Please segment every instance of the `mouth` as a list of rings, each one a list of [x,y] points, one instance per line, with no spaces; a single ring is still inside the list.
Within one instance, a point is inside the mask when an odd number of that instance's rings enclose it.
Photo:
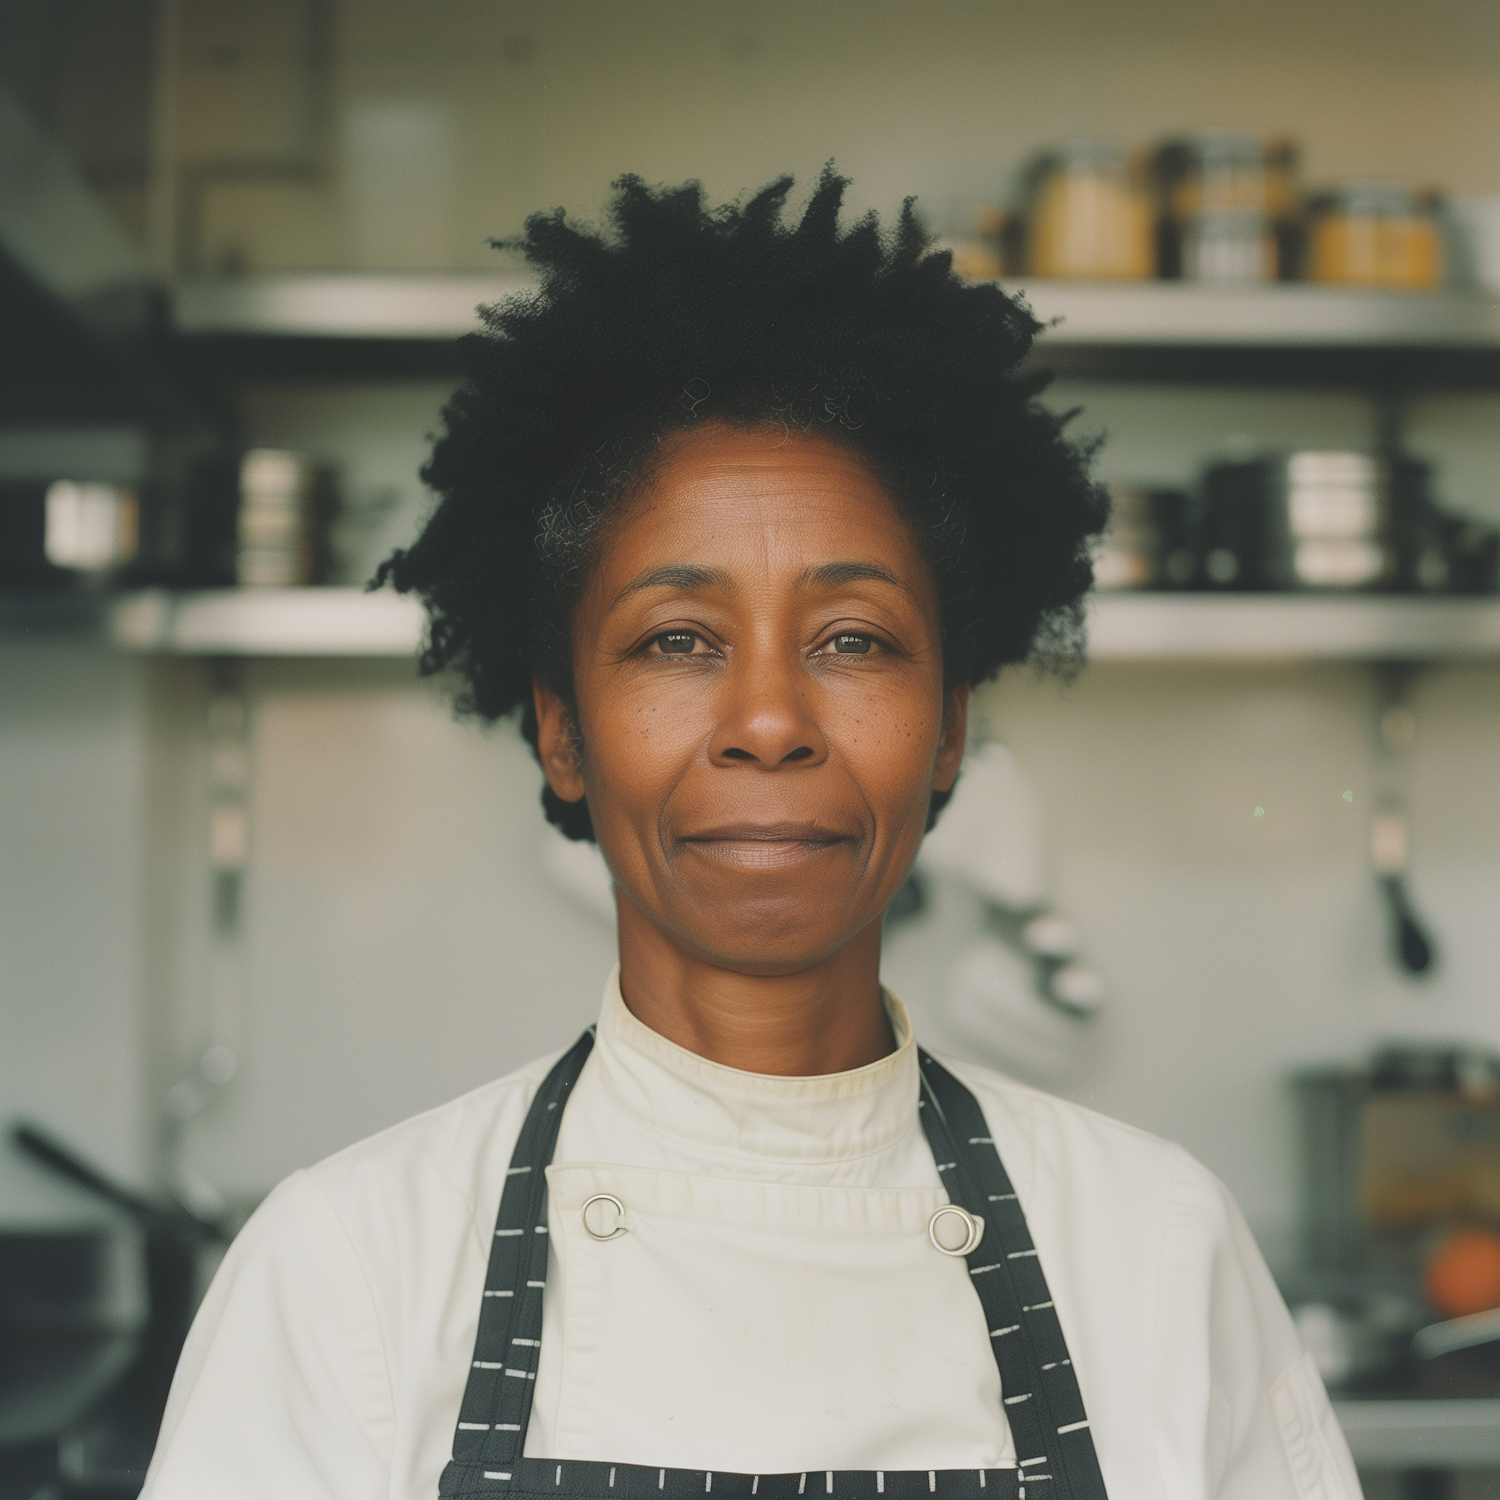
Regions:
[[[705,830],[681,839],[683,846],[717,863],[747,870],[778,870],[817,860],[854,842],[850,835],[813,823],[781,823],[760,825],[737,825]]]

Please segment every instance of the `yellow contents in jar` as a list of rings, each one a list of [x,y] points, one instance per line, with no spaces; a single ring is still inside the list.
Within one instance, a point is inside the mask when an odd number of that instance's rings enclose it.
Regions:
[[[1146,279],[1154,271],[1149,212],[1144,198],[1122,176],[1100,170],[1063,169],[1051,173],[1040,188],[1032,220],[1030,266],[1035,275],[1065,278]]]
[[[1308,278],[1316,282],[1424,291],[1440,284],[1444,272],[1441,236],[1435,218],[1414,209],[1395,214],[1351,205],[1332,208],[1314,222],[1309,249]]]

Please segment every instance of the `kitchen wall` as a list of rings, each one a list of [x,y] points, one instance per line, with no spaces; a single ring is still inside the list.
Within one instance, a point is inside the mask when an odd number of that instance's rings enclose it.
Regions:
[[[148,714],[142,664],[66,638],[23,641],[11,636],[0,643],[0,1125],[16,1117],[35,1119],[82,1145],[107,1169],[139,1179],[147,1161],[148,1102],[145,1016],[148,975],[143,880],[148,855],[143,794],[147,778]],[[7,1149],[0,1152],[0,1222],[61,1221],[92,1217],[94,1208]]]
[[[1287,1072],[1306,1063],[1353,1059],[1386,1036],[1457,1036],[1500,1047],[1500,933],[1485,914],[1500,907],[1500,804],[1490,766],[1500,745],[1500,669],[1439,668],[1412,687],[1420,734],[1405,775],[1416,839],[1415,896],[1442,944],[1442,970],[1420,986],[1398,976],[1389,962],[1386,922],[1364,862],[1367,821],[1379,775],[1372,735],[1377,680],[1362,666],[1187,667],[1099,664],[1070,686],[1017,670],[981,696],[975,722],[1013,747],[1046,809],[1052,889],[1110,987],[1105,1015],[1046,1083],[1101,1109],[1182,1141],[1232,1184],[1270,1254],[1294,1254],[1297,1179]],[[251,967],[243,1076],[193,1130],[193,1152],[204,1173],[237,1194],[252,1194],[290,1168],[563,1042],[591,1017],[610,957],[609,930],[542,874],[538,773],[511,728],[487,732],[453,722],[438,685],[418,685],[406,663],[254,664],[244,679],[253,706],[256,825],[245,950]],[[1270,444],[1370,441],[1368,405],[1340,393],[1156,389],[1066,383],[1051,398],[1082,409],[1080,431],[1105,435],[1104,475],[1178,483],[1232,433]],[[420,498],[412,476],[442,388],[258,388],[244,402],[257,441],[303,445],[344,466],[352,496],[381,515],[375,540],[387,546]],[[955,1043],[941,1001],[948,960],[978,922],[971,908],[897,934],[886,972],[937,1040]],[[1467,485],[1463,495],[1500,513],[1482,478],[1500,468],[1500,428],[1470,421],[1471,401],[1424,407],[1412,436]],[[201,919],[182,921],[176,1029],[159,1046],[185,1068],[203,1037]],[[185,841],[182,883],[203,885],[201,842]],[[197,730],[185,722],[182,754],[191,761]],[[183,776],[183,806],[197,806],[194,778]]]
[[[1285,1074],[1296,1065],[1352,1058],[1385,1036],[1458,1036],[1498,1048],[1500,812],[1492,771],[1500,732],[1500,670],[1444,668],[1416,686],[1420,739],[1408,782],[1416,837],[1415,898],[1441,945],[1442,970],[1418,986],[1392,970],[1385,916],[1364,865],[1365,828],[1377,775],[1368,730],[1374,684],[1358,666],[1158,667],[1096,666],[1070,688],[1018,671],[980,699],[978,719],[1013,747],[1047,810],[1051,891],[1108,983],[1108,1006],[1071,1061],[1043,1081],[1095,1107],[1184,1142],[1231,1183],[1270,1253],[1284,1259],[1293,1249],[1295,1166]],[[289,1170],[563,1043],[592,1018],[611,958],[609,929],[543,874],[537,772],[514,732],[455,724],[442,697],[399,664],[273,663],[250,667],[256,820],[242,952],[248,970],[239,1077],[193,1129],[193,1162],[230,1194],[252,1196]],[[157,1018],[156,1050],[185,1072],[207,1036],[203,860],[192,840],[183,841],[173,1016]],[[972,913],[902,930],[892,943],[887,975],[937,1041],[951,1040],[940,993],[956,942],[976,930]],[[179,782],[182,807],[197,806],[195,777]]]
[[[182,251],[203,266],[487,267],[489,235],[510,233],[537,207],[595,205],[605,183],[624,170],[665,182],[700,176],[714,195],[731,195],[789,170],[806,178],[831,156],[857,181],[856,201],[889,209],[913,191],[935,201],[996,194],[1028,151],[1058,137],[1092,133],[1137,142],[1190,125],[1225,125],[1289,133],[1304,141],[1310,178],[1402,175],[1470,192],[1499,190],[1500,34],[1486,0],[1443,0],[1421,8],[1393,0],[1268,0],[1255,6],[1180,0],[959,0],[915,7],[892,0],[739,0],[708,6],[676,0],[433,1],[416,8],[399,0],[272,0],[249,11],[226,0],[183,0],[179,152],[194,173]],[[334,107],[316,106],[326,77]]]
[[[184,171],[157,255],[192,268],[484,269],[497,263],[484,238],[555,202],[589,208],[622,169],[665,181],[696,175],[724,196],[788,168],[806,177],[831,155],[857,179],[856,202],[888,209],[910,190],[940,204],[997,194],[1029,150],[1059,136],[1099,132],[1134,141],[1197,123],[1285,130],[1304,140],[1309,177],[1409,174],[1467,191],[1500,192],[1500,34],[1482,0],[1264,5],[1013,3],[516,4],[183,0],[175,134]],[[210,1182],[251,1198],[288,1170],[566,1040],[591,1016],[611,953],[608,929],[540,875],[536,771],[512,732],[455,724],[440,692],[401,663],[251,662],[235,684],[251,705],[254,827],[242,933],[227,949],[210,943],[202,727],[211,674],[198,663],[134,663],[81,644],[0,643],[0,1113],[35,1112],[118,1171],[144,1179],[156,1101],[226,1025],[244,1058],[239,1076],[189,1129],[190,1157]],[[1419,988],[1393,974],[1362,848],[1372,786],[1371,677],[1360,667],[1177,668],[1105,665],[1067,687],[1017,672],[984,696],[982,719],[1015,749],[1047,809],[1053,888],[1110,987],[1107,1011],[1055,1086],[1100,1108],[1181,1140],[1230,1182],[1273,1256],[1290,1253],[1296,1184],[1284,1072],[1302,1061],[1355,1057],[1380,1035],[1454,1035],[1500,1046],[1496,758],[1500,671],[1439,669],[1414,686],[1421,731],[1411,766],[1418,900],[1439,936],[1444,967]],[[354,522],[342,538],[343,575],[352,581],[416,526],[426,501],[414,474],[445,391],[436,384],[258,386],[239,395],[251,439],[302,447],[338,462]],[[1354,395],[1070,384],[1052,394],[1108,439],[1100,461],[1107,478],[1183,482],[1233,434],[1273,443],[1367,443],[1373,413]],[[1409,411],[1411,446],[1441,462],[1444,500],[1500,517],[1500,401],[1461,393],[1426,398]],[[896,938],[890,978],[937,1031],[943,953],[971,916]],[[8,1157],[0,1167],[0,1218],[57,1217],[76,1205]]]

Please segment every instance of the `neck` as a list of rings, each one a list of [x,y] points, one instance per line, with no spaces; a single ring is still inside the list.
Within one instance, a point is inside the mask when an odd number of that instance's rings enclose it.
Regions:
[[[794,973],[762,975],[728,969],[683,950],[641,914],[627,898],[619,898],[620,989],[627,1008],[645,1025],[683,1048],[716,1063],[742,1071],[783,1076],[815,1076],[858,1069],[892,1052],[894,1044],[879,985],[881,923],[874,922],[835,955]]]

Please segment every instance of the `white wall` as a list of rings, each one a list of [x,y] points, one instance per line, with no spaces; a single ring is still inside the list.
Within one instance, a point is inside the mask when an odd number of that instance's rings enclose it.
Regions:
[[[143,881],[147,726],[140,665],[83,642],[9,638],[0,647],[0,1129],[23,1117],[44,1125],[115,1173],[138,1181],[146,1165],[143,1105],[146,1071],[143,1022],[146,965]],[[96,1205],[19,1157],[7,1144],[0,1152],[0,1222],[68,1221],[98,1218]]]
[[[1112,665],[1091,669],[1070,689],[1015,673],[984,704],[991,724],[1013,747],[1044,800],[1055,841],[1055,892],[1108,981],[1110,998],[1095,1051],[1066,1089],[1085,1103],[1184,1143],[1229,1182],[1270,1254],[1293,1251],[1297,1175],[1287,1074],[1306,1064],[1356,1060],[1378,1040],[1398,1037],[1460,1038],[1500,1050],[1500,859],[1500,801],[1493,768],[1500,760],[1500,668],[1443,668],[1414,686],[1419,739],[1404,774],[1414,837],[1413,899],[1437,938],[1442,965],[1433,978],[1413,983],[1391,963],[1389,924],[1366,864],[1368,817],[1383,771],[1373,744],[1376,682],[1362,667],[1153,668]]]
[[[428,0],[346,0],[338,7],[336,105],[324,181],[225,183],[208,192],[201,241],[205,260],[265,268],[330,264],[407,268],[490,266],[489,235],[513,233],[537,207],[596,205],[607,182],[626,170],[660,182],[700,177],[714,195],[731,196],[789,170],[806,180],[831,156],[855,178],[857,202],[890,209],[911,192],[936,201],[998,197],[1027,153],[1061,137],[1102,134],[1135,145],[1190,127],[1234,126],[1293,135],[1303,141],[1310,180],[1397,175],[1468,192],[1500,192],[1500,31],[1488,0],[1330,0],[1228,5],[1189,0],[825,0],[740,0],[707,6],[687,0]],[[200,1],[186,5],[183,159],[287,154],[299,141],[299,50],[295,0],[250,9]]]
[[[249,967],[242,1075],[196,1131],[197,1160],[207,1175],[234,1193],[257,1194],[289,1170],[571,1041],[595,1015],[612,957],[612,934],[555,892],[540,876],[539,779],[528,752],[510,729],[490,734],[454,722],[447,704],[405,665],[360,667],[268,662],[248,674],[254,765],[253,859],[246,897],[244,948]]]

